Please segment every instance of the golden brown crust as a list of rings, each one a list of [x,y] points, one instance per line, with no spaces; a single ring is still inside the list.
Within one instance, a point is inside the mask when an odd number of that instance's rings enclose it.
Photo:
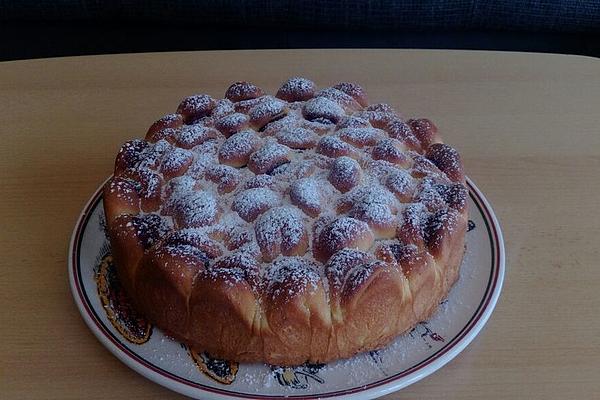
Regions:
[[[189,124],[209,115],[211,111],[215,106],[215,100],[209,96],[204,94],[199,95],[195,95],[187,97],[181,102],[176,112],[181,115],[184,123]]]
[[[305,78],[299,77],[295,77],[289,79],[281,86],[276,95],[276,97],[288,102],[305,101],[313,97],[316,89],[315,83]]]
[[[426,157],[430,160],[453,181],[464,183],[465,179],[464,171],[460,157],[457,151],[449,145],[441,143],[435,143],[427,148]]]
[[[228,88],[225,94],[225,98],[233,102],[238,102],[250,100],[254,99],[263,95],[264,93],[261,89],[253,84],[248,82],[241,81],[233,84]]]
[[[287,365],[334,360],[381,347],[433,314],[458,277],[467,225],[467,194],[464,173],[458,152],[442,142],[437,129],[429,119],[405,120],[388,104],[369,105],[363,88],[346,82],[318,91],[314,83],[301,77],[286,81],[275,97],[265,95],[259,87],[242,81],[229,87],[224,100],[215,100],[205,94],[187,97],[176,112],[160,119],[150,127],[145,140],[128,141],[116,156],[114,177],[104,187],[104,203],[108,232],[119,278],[138,311],[168,334],[214,356],[232,360]]]
[[[355,100],[363,107],[368,106],[368,99],[366,94],[362,87],[355,83],[347,82],[343,82],[333,86],[333,88],[337,89],[352,97]]]

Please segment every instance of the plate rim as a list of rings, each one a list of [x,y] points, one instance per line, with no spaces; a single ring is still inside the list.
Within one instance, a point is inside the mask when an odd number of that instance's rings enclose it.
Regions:
[[[410,385],[428,376],[441,368],[463,351],[476,337],[488,321],[498,301],[503,286],[505,273],[505,247],[501,228],[497,218],[488,200],[470,178],[466,177],[467,187],[482,215],[492,241],[493,259],[492,275],[492,290],[484,294],[480,307],[455,338],[433,355],[413,367],[394,375],[366,385],[319,394],[299,395],[290,394],[285,396],[238,393],[197,383],[191,384],[184,380],[174,376],[170,376],[135,358],[135,353],[116,341],[107,333],[101,323],[92,315],[89,304],[84,302],[83,289],[79,285],[76,274],[79,269],[76,245],[82,237],[90,213],[102,195],[102,189],[112,174],[98,188],[86,203],[77,220],[70,239],[68,258],[68,273],[71,292],[80,313],[86,324],[96,337],[113,355],[130,368],[151,381],[181,394],[196,398],[201,395],[205,398],[218,400],[227,399],[246,399],[251,398],[269,400],[285,398],[299,399],[334,398],[342,397],[349,399],[370,399],[392,393]]]

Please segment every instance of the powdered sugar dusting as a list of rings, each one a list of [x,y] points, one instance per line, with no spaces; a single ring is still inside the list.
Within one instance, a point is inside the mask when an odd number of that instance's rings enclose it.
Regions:
[[[192,192],[176,200],[174,205],[175,211],[175,219],[179,228],[188,227],[198,227],[215,224],[219,211],[217,197],[213,193],[203,190]]]
[[[123,237],[127,233],[133,230],[145,249],[149,248],[159,240],[166,236],[171,228],[168,222],[156,214],[143,214],[145,215],[130,216],[126,215],[122,218],[117,220],[119,235]]]
[[[264,146],[252,154],[249,159],[250,167],[256,174],[269,173],[278,166],[288,162],[288,154],[290,149],[286,146],[273,142],[267,142]]]
[[[160,161],[165,154],[170,150],[172,146],[168,141],[164,140],[160,140],[155,143],[149,145],[141,156],[141,159],[138,165],[138,168],[155,168],[159,165]]]
[[[207,127],[200,124],[196,124],[194,125],[188,125],[181,128],[178,135],[177,140],[179,145],[185,149],[189,149],[197,145],[201,144],[210,139],[213,139],[217,137],[217,132],[212,128]]]
[[[384,245],[412,246],[413,236],[417,236],[414,246],[423,256],[431,257],[446,235],[453,232],[466,205],[466,190],[459,179],[462,168],[457,152],[440,144],[423,146],[410,127],[388,104],[365,106],[367,96],[359,85],[345,83],[318,91],[313,82],[303,78],[292,78],[283,85],[276,97],[265,95],[255,84],[236,83],[226,92],[229,99],[215,100],[205,95],[191,96],[183,101],[176,113],[160,119],[165,134],[152,136],[153,144],[139,139],[129,142],[119,151],[120,162],[109,190],[128,213],[139,204],[151,204],[122,230],[136,228],[136,234],[149,246],[201,265],[207,278],[233,286],[252,282],[252,290],[263,291],[266,284],[274,297],[280,299],[313,290],[322,285],[329,297],[345,288],[358,288],[379,268],[388,268],[384,261],[375,261],[375,250]],[[458,170],[456,177],[447,173]]]
[[[250,118],[246,114],[238,113],[233,113],[228,115],[227,115],[216,121],[216,125],[219,129],[228,133],[239,128],[246,125]]]
[[[215,118],[220,118],[232,113],[235,111],[234,105],[233,104],[230,100],[226,99],[221,99],[216,102],[215,106],[212,111],[211,116]]]
[[[205,177],[209,180],[217,184],[217,189],[220,194],[227,193],[233,191],[238,185],[242,177],[240,171],[237,169],[227,165],[220,165],[216,164],[218,165],[209,166],[205,173]]]
[[[311,177],[309,178],[302,178],[292,183],[290,187],[290,196],[291,202],[297,206],[309,215],[314,217],[320,213],[322,200],[321,188],[324,184],[320,184],[315,178]]]
[[[251,83],[247,82],[236,82],[229,87],[226,92],[225,95],[226,98],[232,101],[238,102],[252,99],[257,98],[263,95],[263,90]]]
[[[351,271],[347,279],[346,290],[349,292],[353,292],[362,286],[373,274],[376,270],[381,268],[385,268],[386,264],[383,262],[378,260],[365,264],[361,265],[360,268],[356,268]]]
[[[277,93],[277,97],[289,101],[303,101],[308,99],[312,97],[316,88],[315,83],[305,78],[298,77],[291,78],[283,84]]]
[[[318,142],[317,152],[326,155],[330,157],[338,157],[349,154],[354,152],[355,150],[351,145],[343,141],[339,138],[334,136],[325,136]]]
[[[404,170],[397,170],[387,176],[386,183],[387,187],[394,193],[399,194],[404,194],[408,192],[412,184],[412,180],[409,174]]]
[[[161,169],[163,171],[176,171],[180,169],[185,165],[193,160],[194,155],[191,151],[181,148],[173,147],[166,155],[162,160]]]
[[[323,229],[319,237],[319,242],[326,246],[329,254],[333,254],[337,251],[345,247],[357,248],[356,243],[366,234],[371,234],[369,227],[365,222],[349,217],[342,217],[337,219]]]
[[[246,181],[244,185],[244,189],[249,189],[253,188],[264,187],[273,188],[275,184],[275,180],[272,176],[264,174],[256,175],[251,177]]]
[[[319,137],[312,131],[304,128],[299,127],[292,129],[286,129],[279,131],[276,135],[277,140],[282,144],[287,146],[293,149],[307,149],[313,147],[316,143]]]
[[[283,130],[291,130],[299,126],[307,121],[301,118],[296,113],[288,114],[282,118],[270,122],[262,128],[263,135],[268,136],[274,135]]]
[[[259,139],[255,132],[247,130],[235,134],[228,138],[223,144],[219,150],[219,156],[222,161],[245,159],[251,154],[259,143]],[[246,164],[244,161],[242,165]]]
[[[272,207],[279,205],[281,201],[279,195],[274,191],[267,188],[251,188],[239,193],[233,201],[232,206],[232,210],[236,211],[244,221],[253,221],[261,213]]]
[[[346,192],[359,183],[361,179],[362,172],[359,163],[352,158],[345,156],[343,156],[336,159],[331,167],[328,179],[336,188],[342,192]]]
[[[174,199],[179,199],[187,195],[192,192],[197,184],[197,180],[190,176],[186,175],[174,178],[169,181],[167,189],[167,198]]]
[[[417,187],[414,199],[415,202],[423,203],[428,209],[432,211],[444,207],[446,204],[446,202],[438,187],[433,179],[429,177],[422,179]]]
[[[345,114],[344,110],[335,102],[325,97],[317,97],[307,101],[304,105],[303,110],[304,117],[309,120],[324,119],[335,123]]]
[[[328,99],[333,101],[338,104],[342,106],[348,106],[354,108],[357,106],[354,99],[349,95],[335,88],[331,87],[323,89],[316,94],[316,96]]]
[[[366,222],[373,228],[392,225],[395,220],[395,216],[389,206],[383,202],[367,202],[363,201],[354,205],[350,211],[349,216]]]
[[[234,84],[228,91],[229,99],[215,100],[205,95],[190,96],[182,103],[180,111],[212,119],[174,129],[174,145],[162,139],[153,144],[138,140],[130,142],[121,149],[139,175],[131,181],[135,188],[115,187],[119,195],[128,191],[148,198],[161,193],[160,185],[164,185],[162,211],[167,219],[171,214],[177,227],[211,228],[214,232],[227,232],[228,248],[243,246],[268,247],[268,257],[276,257],[308,240],[315,218],[325,212],[331,215],[331,204],[335,205],[333,220],[324,230],[329,249],[342,246],[375,229],[407,221],[423,233],[433,211],[446,209],[449,204],[458,209],[464,205],[464,196],[446,178],[432,162],[416,151],[408,150],[403,141],[411,132],[407,124],[396,116],[376,129],[372,124],[396,114],[388,104],[375,104],[363,110],[353,97],[361,101],[365,93],[360,86],[348,83],[317,91],[313,82],[298,77],[289,79],[282,87],[277,98],[265,94],[257,87],[248,83]],[[236,133],[232,131],[249,120],[268,122],[264,127],[255,126]],[[212,121],[233,136],[226,138],[209,126]],[[163,124],[176,123],[180,114],[172,114],[162,119]],[[237,226],[227,223],[232,212],[244,224]],[[452,151],[440,151],[439,159],[445,163]],[[265,121],[284,111],[288,114],[276,121]],[[294,99],[294,104],[286,102],[287,95]],[[312,254],[309,244],[303,254]],[[407,208],[401,202],[414,202]],[[163,183],[160,172],[165,172]],[[334,187],[346,193],[340,194]]]
[[[306,230],[302,214],[297,208],[290,206],[283,206],[273,208],[265,212],[256,220],[255,227],[255,233],[257,241],[265,257],[272,258],[278,254],[277,247],[280,247],[281,254],[289,253],[306,237]]]
[[[326,274],[329,280],[330,291],[339,291],[342,287],[349,272],[354,268],[369,261],[373,257],[365,252],[355,249],[351,249],[345,248],[335,253],[329,260],[325,266]]]
[[[283,257],[274,261],[271,267],[267,270],[266,279],[268,287],[268,293],[270,293],[273,299],[279,299],[287,301],[298,295],[307,291],[313,291],[317,289],[320,280],[316,264],[300,257]]]
[[[383,136],[383,131],[374,128],[358,127],[356,128],[346,128],[339,130],[337,134],[338,134],[341,139],[351,144],[361,147],[367,145],[371,146],[375,144],[379,138]]]
[[[249,114],[251,120],[254,121],[263,120],[261,119],[273,117],[283,112],[285,106],[285,102],[270,96],[265,98],[262,102],[250,109]]]
[[[148,168],[140,168],[136,171],[139,178],[139,195],[143,198],[149,198],[157,195],[162,189],[160,176],[154,171]]]
[[[440,245],[445,233],[451,233],[457,225],[458,213],[452,209],[448,209],[444,210],[439,210],[432,214],[428,222],[427,228],[425,229],[424,238],[428,241],[430,246],[436,246]]]
[[[419,232],[421,236],[424,236],[424,230],[429,218],[430,214],[425,205],[421,203],[412,203],[404,210],[403,217],[403,221],[400,223],[406,224],[410,227],[414,229],[414,231]]]

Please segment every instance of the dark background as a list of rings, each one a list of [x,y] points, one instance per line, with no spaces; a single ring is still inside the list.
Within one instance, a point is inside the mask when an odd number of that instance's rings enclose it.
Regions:
[[[283,48],[428,48],[500,50],[546,52],[600,56],[600,1],[510,1],[506,0],[410,1],[275,1],[271,0],[209,1],[0,1],[0,60],[8,60],[73,55],[185,50]]]

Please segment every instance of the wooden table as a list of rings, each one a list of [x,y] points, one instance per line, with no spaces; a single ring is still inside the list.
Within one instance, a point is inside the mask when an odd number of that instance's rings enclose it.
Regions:
[[[272,92],[291,74],[307,76],[324,86],[342,79],[359,82],[367,89],[371,99],[390,103],[407,116],[430,116],[439,126],[446,140],[461,151],[468,173],[493,204],[504,230],[507,254],[507,273],[502,297],[489,323],[476,340],[451,363],[425,380],[387,397],[391,399],[534,399],[597,398],[600,394],[600,158],[600,61],[586,57],[492,52],[374,50],[299,50],[174,53],[81,57],[0,63],[0,208],[1,231],[0,306],[0,397],[4,399],[31,398],[42,399],[161,399],[182,397],[144,379],[112,356],[92,335],[77,311],[68,286],[66,261],[69,236],[80,210],[95,188],[110,174],[115,153],[124,140],[142,135],[154,119],[175,108],[182,96],[202,91],[219,97],[233,80],[247,79]]]

